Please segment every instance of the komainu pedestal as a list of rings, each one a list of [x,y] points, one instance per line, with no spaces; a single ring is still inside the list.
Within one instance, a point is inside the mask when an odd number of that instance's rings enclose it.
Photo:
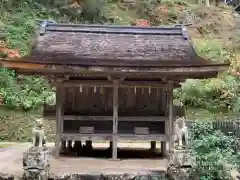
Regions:
[[[23,167],[24,171],[23,178],[25,180],[47,180],[49,176],[49,149],[46,147],[32,147],[26,152],[24,152],[23,157]]]
[[[170,153],[169,162],[169,166],[167,172],[168,178],[172,180],[188,180],[190,176],[192,169],[193,157],[190,150],[188,149],[173,149]]]
[[[236,175],[237,180],[240,180],[240,172],[239,170],[237,177]]]
[[[167,170],[167,176],[169,180],[187,180],[191,179],[191,176],[192,168],[181,168],[173,166],[169,166]]]
[[[192,165],[193,157],[190,150],[188,149],[172,149],[170,153],[170,160],[169,158],[170,165],[171,165],[183,168],[184,167],[191,167]]]

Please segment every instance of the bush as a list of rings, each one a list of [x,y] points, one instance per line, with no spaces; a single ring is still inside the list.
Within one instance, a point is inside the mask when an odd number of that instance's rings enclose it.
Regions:
[[[54,102],[52,102],[51,97],[55,98],[54,97],[54,93],[46,80],[41,77],[31,76],[22,76],[16,75],[14,71],[11,71],[3,68],[1,69],[0,70],[0,96],[2,97],[4,104],[4,106],[12,109],[16,108],[25,110],[36,109],[40,108],[44,103],[46,98],[47,98],[49,103],[54,104]]]
[[[193,40],[196,52],[202,57],[204,57],[213,61],[220,62],[230,62],[230,61],[233,57],[233,51],[231,47],[228,47],[222,42],[218,40],[212,39],[206,39],[203,38],[199,39],[195,39]]]
[[[227,112],[227,111],[231,110],[235,112],[240,112],[240,92],[238,91],[240,84],[240,77],[235,77],[227,74],[223,74],[216,78],[209,79],[203,80],[197,80],[189,79],[184,83],[183,83],[181,88],[174,90],[174,96],[182,103],[186,106],[208,109],[208,110],[216,112],[223,111]]]
[[[197,180],[230,180],[232,179],[230,171],[227,164],[231,164],[233,159],[233,151],[232,147],[233,139],[232,137],[226,136],[221,132],[213,129],[213,126],[211,122],[207,123],[207,122],[202,123],[196,122],[193,126],[191,130],[192,138],[191,146],[193,153],[196,157],[196,161],[194,164],[193,170],[192,177]]]
[[[184,84],[183,82],[182,87],[174,91],[175,97],[181,101],[181,102],[187,106],[198,107],[207,109],[211,111],[225,111],[231,110],[235,112],[240,112],[240,94],[238,90],[239,89],[240,79],[239,77],[233,76],[225,72],[221,74],[216,78],[209,79],[203,80],[198,80],[188,79]],[[233,61],[233,51],[231,47],[226,47],[226,45],[222,42],[218,40],[211,39],[207,39],[201,38],[203,39],[195,39],[193,40],[195,48],[198,54],[202,57],[218,62],[228,62]]]
[[[107,22],[107,18],[104,15],[104,10],[103,5],[104,7],[104,2],[101,0],[84,0],[82,4],[82,12],[81,14],[83,22],[90,23],[102,23]]]
[[[200,121],[198,122],[193,124],[191,128],[191,138],[194,140],[200,139],[203,137],[201,136],[206,136],[211,135],[214,130],[213,124],[212,122]]]
[[[27,142],[31,141],[31,131],[35,124],[35,119],[41,117],[41,114],[37,114],[35,111],[33,115],[31,112],[26,113],[22,113],[21,111],[2,109],[1,107],[0,112],[1,112],[0,121],[0,141],[17,142]],[[47,141],[49,142],[53,142],[55,137],[55,129],[56,125],[54,120],[45,120],[44,123],[45,134],[47,137]]]

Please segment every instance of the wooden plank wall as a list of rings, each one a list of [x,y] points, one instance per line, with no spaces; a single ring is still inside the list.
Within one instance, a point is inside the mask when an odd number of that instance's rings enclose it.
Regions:
[[[65,111],[64,112],[65,115],[71,115],[76,114],[92,116],[113,116],[113,92],[112,88],[90,87],[76,88],[66,88],[66,96],[64,106]],[[148,89],[150,88],[119,88],[119,116],[165,116],[165,89],[154,88]]]

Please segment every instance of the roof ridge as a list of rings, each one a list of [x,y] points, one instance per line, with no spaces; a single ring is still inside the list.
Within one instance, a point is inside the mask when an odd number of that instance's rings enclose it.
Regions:
[[[47,31],[66,32],[71,32],[92,33],[113,34],[125,34],[154,35],[182,35],[184,39],[184,40],[188,40],[188,31],[186,28],[186,26],[191,24],[178,24],[170,26],[154,26],[150,27],[134,26],[112,25],[89,24],[71,24],[57,23],[53,21],[49,20],[39,20],[40,24],[40,36],[44,35]]]

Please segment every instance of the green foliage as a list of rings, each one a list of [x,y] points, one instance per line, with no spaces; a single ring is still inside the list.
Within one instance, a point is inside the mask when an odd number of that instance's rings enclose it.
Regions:
[[[146,18],[150,20],[153,25],[170,24],[181,23],[184,18],[184,12],[191,10],[193,7],[185,1],[179,0],[170,1],[168,0],[138,0],[133,4],[129,5],[113,0],[103,0],[99,1],[93,0],[82,0],[79,8],[69,5],[69,1],[55,0],[48,1],[46,0],[18,0],[8,1],[4,0],[0,8],[0,28],[1,26],[0,40],[4,40],[9,48],[18,48],[22,55],[26,55],[30,50],[35,31],[37,26],[36,19],[53,19],[58,22],[87,23],[108,23],[129,24],[139,18]],[[232,110],[236,112],[240,111],[240,99],[238,89],[238,84],[240,80],[227,74],[215,79],[199,81],[197,80],[189,80],[179,89],[175,91],[175,97],[182,103],[188,106],[206,108],[212,111],[225,111]],[[8,107],[15,107],[25,109],[39,107],[43,102],[45,97],[49,103],[54,104],[54,95],[49,96],[50,91],[47,84],[43,85],[47,90],[36,90],[35,81],[33,77],[25,78],[22,82],[31,84],[20,85],[18,81],[18,77],[11,76],[12,71],[8,72],[4,69],[2,72],[4,78],[10,80],[8,84],[1,88],[1,95],[4,96],[4,101]],[[226,47],[224,44],[217,40],[212,39],[208,37],[200,40],[194,40],[196,49],[199,55],[215,61],[229,61],[233,58],[231,49]],[[213,25],[219,22],[217,16],[222,13],[217,12],[221,9],[214,10],[214,7],[209,11],[205,8],[199,8],[199,6],[193,11],[196,18],[201,23],[201,19],[210,17],[212,10],[214,13],[213,22],[206,23]],[[44,80],[38,79],[36,81],[44,84]],[[5,57],[5,54],[0,54],[0,57]],[[210,30],[215,28],[209,27]],[[34,83],[29,82],[33,80]]]
[[[43,104],[44,103],[46,98],[48,98],[48,102],[53,100],[51,100],[51,97],[55,96],[47,81],[44,79],[40,77],[28,76],[19,76],[14,73],[14,71],[10,71],[3,68],[1,69],[0,70],[0,95],[2,96],[5,106],[5,107],[22,109],[25,110],[29,110],[33,108],[40,108]]]
[[[200,56],[203,57],[204,57],[213,61],[220,62],[230,62],[230,61],[233,57],[233,51],[231,48],[227,48],[221,41],[214,39],[207,39],[203,38],[201,39],[194,39],[195,49]]]
[[[184,15],[183,11],[185,11],[189,5],[186,1],[176,0],[177,1],[172,1],[164,0],[166,1],[158,0],[150,0],[152,1],[144,0],[138,0],[132,7],[137,14],[139,14],[140,18],[144,18],[149,19],[154,26],[164,25],[173,24],[178,24],[182,22],[184,18],[183,15]]]
[[[20,13],[18,14],[17,14],[10,19],[8,23],[10,23],[6,26],[6,30],[8,34],[6,37],[5,42],[7,43],[8,47],[15,49],[19,49],[21,54],[26,54],[31,46],[31,43],[32,37],[35,31],[36,23],[35,19],[27,16],[25,14],[25,16]]]
[[[212,123],[202,122],[196,122],[191,129],[192,139],[191,147],[196,159],[193,170],[192,177],[197,180],[232,180],[230,170],[228,167],[228,164],[231,164],[233,159],[233,150],[232,145],[234,141],[232,137],[226,136],[221,132],[213,129]]]
[[[213,7],[208,8],[204,8],[200,6],[192,7],[191,15],[193,14],[195,24],[193,28],[191,27],[189,28],[192,36],[194,47],[198,55],[209,60],[214,61],[218,63],[228,62],[232,64],[229,70],[236,69],[237,66],[239,66],[235,59],[236,59],[234,55],[232,41],[229,41],[232,23],[231,12],[226,6],[222,9]],[[227,73],[223,73],[216,78],[205,80],[196,80],[190,79],[183,83],[181,88],[177,89],[174,93],[176,98],[177,99],[184,104],[189,107],[193,107],[198,108],[207,109],[213,112],[220,111],[225,112],[229,111],[240,112],[239,109],[240,102],[239,85],[240,79]],[[225,22],[221,21],[221,19],[225,19]],[[196,36],[194,40],[195,34]]]
[[[31,132],[35,122],[35,119],[41,117],[41,114],[37,112],[33,112],[23,113],[22,111],[12,110],[0,108],[0,115],[1,113],[0,120],[0,141],[17,142],[24,142],[31,141]],[[54,120],[48,120],[44,121],[44,127],[46,136],[48,141],[53,142],[55,134],[55,129],[56,125]]]
[[[82,6],[82,13],[83,21],[87,23],[102,23],[107,22],[107,18],[104,16],[103,5],[104,7],[104,2],[101,0],[84,0]]]
[[[18,49],[22,55],[27,55],[30,51],[34,38],[37,26],[37,19],[55,19],[61,21],[59,22],[68,21],[75,22],[102,23],[106,21],[103,14],[102,7],[103,2],[91,0],[86,1],[82,1],[81,9],[72,7],[66,4],[55,1],[50,2],[44,1],[21,0],[19,1],[13,1],[10,3],[5,2],[0,8],[1,17],[0,18],[2,24],[0,28],[4,31],[1,31],[0,41],[4,41],[8,48],[14,49]],[[41,108],[44,102],[51,104],[55,104],[55,95],[46,80],[40,77],[28,76],[18,76],[12,71],[4,69],[0,69],[0,96],[3,101],[5,107],[27,110]],[[1,53],[0,57],[6,57],[6,54]]]
[[[201,122],[194,123],[191,128],[191,138],[194,140],[203,138],[201,137],[203,136],[207,136],[212,135],[210,134],[214,131],[213,124],[212,122],[200,121]]]
[[[239,88],[240,78],[225,74],[223,74],[216,78],[204,80],[197,80],[189,79],[184,83],[183,83],[181,88],[175,90],[174,93],[175,97],[179,99],[181,102],[187,106],[194,107],[199,107],[208,109],[211,111],[226,111],[231,110],[235,112],[239,112],[240,108],[240,94],[238,90]]]

